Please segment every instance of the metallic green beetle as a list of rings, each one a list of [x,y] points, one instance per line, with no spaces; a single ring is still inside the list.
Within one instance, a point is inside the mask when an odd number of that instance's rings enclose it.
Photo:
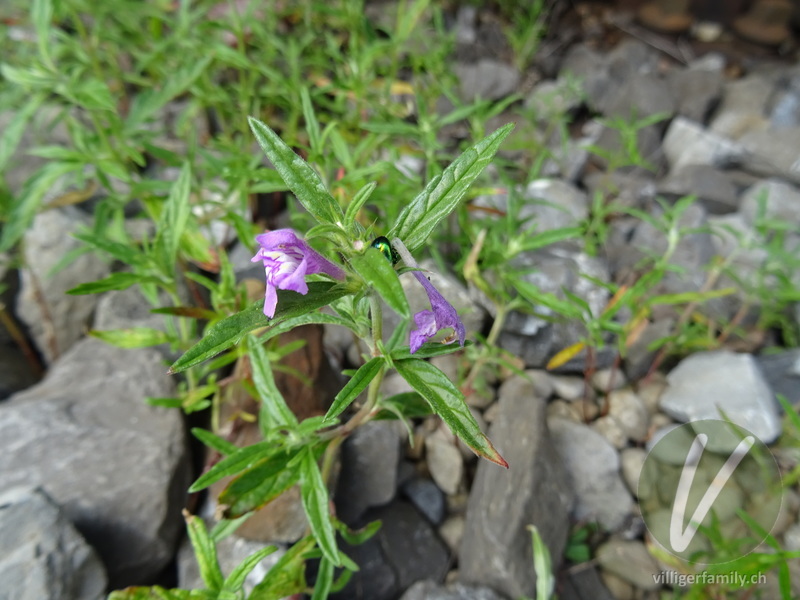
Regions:
[[[399,261],[400,257],[393,247],[390,241],[385,236],[379,236],[372,241],[371,246],[377,249],[390,261],[392,265],[396,265]]]

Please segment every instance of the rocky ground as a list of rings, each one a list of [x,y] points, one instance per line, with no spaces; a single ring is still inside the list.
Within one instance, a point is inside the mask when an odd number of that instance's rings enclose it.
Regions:
[[[639,473],[649,447],[678,423],[725,415],[771,445],[782,431],[776,392],[800,408],[800,350],[758,355],[758,348],[774,339],[741,340],[736,350],[700,351],[649,374],[655,356],[648,344],[672,331],[679,317],[668,311],[654,318],[621,364],[612,352],[600,352],[587,388],[580,359],[552,373],[543,369],[554,353],[580,339],[577,327],[518,314],[510,319],[499,344],[523,360],[525,372],[496,382],[492,397],[471,396],[471,410],[512,468],[507,472],[475,457],[435,418],[419,423],[410,446],[406,431],[387,421],[362,427],[344,444],[334,497],[338,516],[354,527],[381,518],[383,529],[364,545],[346,549],[362,569],[336,598],[377,600],[512,599],[532,593],[534,578],[527,524],[536,523],[552,554],[561,599],[657,598],[661,586],[652,575],[666,569],[648,551],[639,504]],[[159,325],[133,291],[70,297],[64,291],[107,274],[113,266],[86,253],[52,276],[51,268],[80,244],[68,235],[88,219],[77,207],[42,212],[24,238],[26,267],[3,299],[24,326],[47,369],[40,382],[11,339],[0,337],[0,482],[0,596],[18,599],[90,599],[103,597],[107,587],[161,580],[188,588],[200,584],[179,511],[191,501],[196,511],[212,519],[214,500],[185,496],[195,472],[184,419],[177,411],[147,406],[144,397],[169,397],[176,383],[164,370],[165,349],[118,350],[83,336],[86,330]],[[740,240],[757,239],[758,200],[766,198],[766,215],[792,226],[786,241],[789,256],[800,251],[800,67],[767,58],[743,61],[735,54],[680,47],[681,60],[671,56],[677,42],[666,37],[657,45],[629,33],[592,39],[554,39],[536,79],[526,76],[490,49],[491,19],[464,7],[453,24],[462,42],[454,65],[464,97],[502,97],[522,91],[526,107],[576,114],[572,141],[524,191],[540,232],[584,220],[598,191],[659,218],[658,196],[673,200],[691,193],[698,199],[680,218],[686,228],[714,226],[728,234],[692,233],[683,238],[672,262],[683,270],[663,279],[661,294],[728,286],[724,278],[709,283],[707,270],[715,256],[732,257],[742,280],[754,281],[766,258],[763,246],[745,247]],[[570,245],[530,252],[522,258],[540,269],[530,280],[545,291],[571,290],[599,312],[609,302],[608,290],[577,276],[585,272],[602,281],[624,282],[642,257],[665,252],[667,236],[647,223],[622,216],[611,221],[607,246],[598,258]],[[219,550],[224,572],[267,541],[286,545],[302,535],[306,522],[297,495],[290,492],[238,535],[225,539]],[[666,118],[637,131],[638,147],[653,169],[619,169],[609,177],[603,160],[585,150],[588,144],[613,151],[621,148],[619,133],[596,119],[632,116],[642,118],[662,113]],[[561,558],[575,524],[595,523],[603,534],[593,561],[573,565]],[[796,485],[787,489],[773,533],[786,549],[800,550],[799,493]],[[482,331],[490,314],[454,277],[437,284],[465,315],[468,330]],[[338,373],[358,351],[338,331],[324,330],[325,370]],[[733,319],[752,300],[740,294],[702,307],[711,316]],[[232,249],[240,278],[252,276],[249,256]],[[534,124],[516,129],[516,141],[547,129]],[[799,462],[796,454],[774,450],[787,470]],[[475,204],[502,208],[504,196],[480,197]],[[435,358],[444,371],[455,374],[457,358]],[[397,393],[403,382],[389,376],[384,385]],[[800,595],[800,568],[795,560],[793,586]],[[510,111],[496,122],[517,120]]]

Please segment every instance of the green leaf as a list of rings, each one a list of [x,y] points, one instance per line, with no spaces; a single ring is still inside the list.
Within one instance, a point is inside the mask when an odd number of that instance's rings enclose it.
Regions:
[[[309,136],[310,148],[313,153],[320,153],[322,149],[321,137],[319,123],[315,115],[309,92],[307,86],[300,89],[301,95],[301,102],[303,114],[305,122],[305,129]]]
[[[270,455],[274,444],[266,441],[258,443],[239,449],[211,467],[207,472],[200,476],[196,482],[189,488],[189,492],[192,493],[199,491],[228,476],[237,474],[249,468],[266,456]]]
[[[379,530],[383,523],[379,519],[371,522],[364,527],[358,530],[352,530],[346,525],[339,521],[335,521],[336,528],[344,541],[348,544],[353,546],[362,544],[375,535]]]
[[[306,447],[301,456],[301,494],[304,508],[313,534],[324,556],[336,566],[341,564],[338,554],[334,530],[331,520],[327,490],[323,480],[314,454],[310,447]]]
[[[532,547],[534,567],[536,575],[536,596],[537,600],[547,600],[552,597],[555,586],[555,579],[552,571],[550,554],[548,549],[535,526],[529,524],[528,528],[531,532],[532,538]]]
[[[83,165],[70,162],[51,162],[42,167],[29,179],[25,182],[19,196],[12,204],[8,221],[4,223],[0,240],[0,252],[4,252],[10,249],[23,235],[34,219],[39,209],[45,194],[52,190],[57,180],[67,174],[79,170]]]
[[[416,392],[406,392],[394,395],[381,401],[382,410],[375,416],[375,419],[383,420],[403,418],[407,419],[427,416],[432,413],[431,406]]]
[[[483,170],[491,161],[505,137],[510,133],[514,125],[508,124],[485,138],[463,153],[448,166],[440,176],[432,179],[423,191],[401,213],[388,237],[392,239],[399,237],[411,253],[421,247],[440,221],[453,211],[464,196],[468,188]]]
[[[177,179],[173,184],[168,197],[160,215],[155,243],[162,264],[167,268],[167,272],[175,268],[176,260],[181,237],[186,228],[190,212],[189,196],[190,194],[191,174],[189,163],[185,163]]]
[[[583,235],[583,229],[579,227],[568,227],[537,232],[523,242],[517,252],[532,251],[568,239],[580,239]]]
[[[306,555],[314,546],[314,539],[309,536],[299,541],[282,556],[265,577],[253,590],[247,600],[280,600],[284,598],[304,591],[306,586],[305,575],[305,561]]]
[[[333,582],[334,570],[334,565],[325,557],[323,557],[320,562],[319,568],[313,594],[310,600],[327,600]]]
[[[131,587],[116,591],[112,591],[108,597],[108,600],[216,600],[218,595],[214,592],[203,590],[190,590],[176,589],[168,590],[159,586],[145,587],[138,586],[136,587]]]
[[[269,320],[263,313],[263,300],[258,301],[243,311],[230,316],[210,326],[206,331],[203,338],[193,346],[168,369],[171,374],[178,373],[207,359],[229,348],[239,341],[243,336],[257,328],[275,325],[286,319],[298,316],[327,305],[336,300],[352,292],[345,287],[329,282],[312,282],[308,284],[309,291],[307,295],[301,295],[295,292],[283,290],[278,291],[278,306],[273,319]]]
[[[367,201],[377,186],[377,182],[370,182],[359,190],[348,205],[345,212],[345,224],[349,227],[355,223],[358,213]]]
[[[169,342],[169,339],[165,331],[143,327],[136,327],[134,328],[111,330],[90,330],[88,334],[118,348],[137,348],[154,346]]]
[[[394,366],[403,378],[430,404],[433,409],[459,438],[463,440],[476,454],[508,469],[508,464],[496,450],[489,439],[482,433],[478,424],[469,410],[462,394],[443,372],[428,362],[417,358],[394,361]]]
[[[27,99],[24,106],[14,114],[14,118],[6,125],[4,130],[0,134],[0,173],[5,172],[11,158],[15,156],[15,152],[20,142],[30,120],[42,103],[43,96],[37,95]]]
[[[99,293],[115,290],[124,290],[137,283],[150,282],[154,281],[153,278],[143,276],[137,273],[123,272],[117,272],[103,279],[92,282],[83,283],[65,292],[71,295],[81,295]]]
[[[351,263],[353,267],[369,286],[373,288],[395,312],[406,319],[410,318],[410,309],[398,275],[390,261],[377,249],[369,247],[364,253],[351,258]]]
[[[37,38],[37,42],[39,53],[44,63],[49,66],[53,65],[50,54],[50,50],[52,43],[50,39],[53,11],[52,0],[33,0],[31,10],[31,19],[35,27]]]
[[[410,348],[407,346],[396,349],[391,352],[391,357],[393,360],[410,358],[428,358],[445,355],[460,351],[473,345],[472,340],[466,340],[463,349],[459,344],[453,343],[427,343],[420,348],[413,354],[410,353]]]
[[[259,341],[255,336],[249,336],[248,345],[253,381],[261,400],[261,407],[259,421],[262,431],[278,427],[296,427],[298,423],[296,418],[287,405],[281,393],[276,386],[267,352],[263,345],[263,341]]]
[[[240,592],[247,576],[256,566],[259,562],[269,555],[277,551],[277,546],[271,545],[257,551],[246,558],[234,569],[226,579],[223,585],[223,590],[233,593]]]
[[[276,133],[265,124],[250,116],[248,122],[258,142],[289,188],[295,195],[300,203],[321,223],[341,224],[343,217],[342,211],[335,199],[330,195],[316,171],[290,148]]]
[[[223,587],[223,577],[218,562],[215,544],[209,535],[202,519],[196,516],[192,516],[184,511],[189,536],[198,565],[200,574],[206,587],[212,591],[217,592]]]
[[[336,315],[322,312],[314,312],[285,320],[272,327],[260,337],[263,343],[273,338],[297,327],[310,324],[328,324],[341,326],[352,330],[352,322]]]
[[[259,509],[276,498],[298,482],[299,472],[288,463],[297,455],[293,452],[278,451],[262,458],[257,462],[251,465],[228,485],[219,496],[219,503],[226,506],[223,512],[224,518],[237,518],[251,511]]]
[[[76,232],[73,237],[98,250],[105,252],[114,258],[128,265],[137,266],[144,266],[146,263],[146,258],[139,248],[133,245],[99,237],[93,233],[85,232]]]
[[[360,367],[343,388],[337,395],[332,405],[325,416],[325,421],[330,421],[334,419],[346,409],[363,391],[385,366],[385,360],[381,357],[375,357]]]
[[[208,447],[215,450],[221,454],[226,456],[234,453],[240,449],[238,446],[204,429],[195,427],[191,429],[191,433],[199,440]]]

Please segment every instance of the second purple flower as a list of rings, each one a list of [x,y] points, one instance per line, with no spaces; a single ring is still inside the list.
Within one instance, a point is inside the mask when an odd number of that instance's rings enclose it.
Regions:
[[[424,310],[414,314],[414,321],[417,328],[410,333],[409,346],[410,353],[415,353],[423,344],[429,340],[441,329],[452,328],[460,343],[463,348],[465,341],[465,327],[458,315],[456,310],[438,291],[421,271],[412,271],[414,275],[424,288],[431,304],[431,310]]]

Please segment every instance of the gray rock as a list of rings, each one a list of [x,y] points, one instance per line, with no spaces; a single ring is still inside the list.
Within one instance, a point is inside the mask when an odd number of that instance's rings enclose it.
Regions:
[[[629,389],[623,389],[610,392],[607,399],[608,403],[608,416],[612,418],[617,422],[624,433],[631,441],[642,442],[647,435],[649,413],[643,402],[636,393]]]
[[[563,588],[559,593],[558,597],[562,600],[619,600],[619,597],[611,594],[602,581],[596,568],[590,563],[582,563],[579,568],[572,568],[568,571],[566,581],[563,582]]]
[[[402,492],[406,497],[433,525],[437,525],[441,524],[444,518],[446,508],[444,495],[439,487],[432,481],[428,479],[417,478],[413,478],[402,485]]]
[[[554,571],[558,568],[569,527],[568,515],[572,499],[565,475],[547,430],[544,401],[536,397],[533,383],[518,378],[518,387],[512,394],[509,387],[498,401],[498,412],[489,431],[489,437],[495,441],[498,449],[509,462],[510,468],[505,470],[487,461],[480,461],[470,495],[466,518],[466,525],[459,558],[460,579],[468,583],[487,585],[513,598],[523,594],[532,595],[535,587],[535,574],[532,568],[531,537],[525,526],[533,523],[538,529],[551,554]]]
[[[459,583],[456,583],[446,586],[439,585],[431,581],[421,581],[416,583],[404,593],[400,600],[503,600],[505,599],[490,588],[481,586],[470,586]]]
[[[382,505],[391,501],[396,494],[398,466],[400,458],[400,437],[394,423],[387,421],[373,421],[357,429],[342,447],[342,468],[338,481],[335,496],[338,517],[351,526],[356,523],[368,508]]]
[[[472,102],[479,99],[490,100],[496,100],[509,95],[514,92],[519,82],[520,76],[516,68],[494,59],[484,58],[475,63],[456,63],[453,69],[460,82],[460,97],[467,102]]]
[[[584,44],[576,44],[569,49],[562,63],[559,77],[570,75],[581,82],[583,94],[589,107],[594,110],[598,110],[604,99],[612,90],[613,82],[609,74],[607,63],[602,55]]]
[[[638,488],[640,476],[647,452],[641,448],[635,447],[623,449],[620,454],[621,470],[623,478],[629,490],[634,496],[638,496]]]
[[[65,513],[98,552],[107,569],[113,587],[143,582],[156,575],[171,560],[182,522],[180,515],[189,481],[185,432],[180,412],[147,406],[144,397],[170,397],[175,390],[157,351],[151,349],[127,350],[115,348],[93,339],[83,339],[55,362],[44,381],[0,404],[0,479],[7,485],[39,485],[62,506]]]
[[[99,297],[94,317],[94,329],[104,330],[123,329],[137,327],[143,327],[165,330],[165,316],[151,313],[153,306],[146,300],[137,287],[132,287],[125,290],[107,292]]]
[[[601,130],[594,145],[600,151],[595,151],[591,161],[604,170],[615,170],[623,168],[634,173],[640,173],[645,170],[642,165],[636,164],[629,154],[619,126],[601,125]],[[661,139],[661,134],[658,124],[639,128],[636,132],[636,147],[640,156],[648,164],[647,170],[659,171],[664,163]]]
[[[32,337],[47,362],[51,362],[80,338],[87,328],[98,299],[97,295],[66,295],[65,292],[81,283],[93,281],[105,277],[110,271],[109,266],[93,253],[84,253],[64,267],[52,272],[67,254],[84,245],[70,236],[79,226],[88,224],[88,220],[74,206],[61,209],[48,210],[38,215],[24,237],[25,268],[21,270],[21,285],[16,305],[16,312],[20,319],[29,329]]]
[[[656,196],[657,189],[652,177],[640,173],[636,174],[626,173],[618,170],[611,173],[595,172],[585,176],[583,182],[587,187],[589,197],[593,197],[597,193],[602,193],[605,197],[612,198],[615,204],[622,207],[641,208],[652,203]],[[616,218],[615,223],[620,220]]]
[[[624,373],[618,368],[599,369],[591,375],[591,383],[595,390],[603,392],[620,389],[628,385],[628,381]]]
[[[654,578],[660,571],[659,565],[651,555],[642,541],[625,541],[614,537],[606,543],[599,547],[597,551],[597,561],[603,569],[644,590],[655,590],[662,586]]]
[[[800,184],[800,127],[784,128],[767,127],[762,129],[752,129],[736,141],[746,152],[741,163],[744,168],[762,175],[783,177]]]
[[[623,526],[633,510],[633,501],[620,476],[620,468],[619,457],[616,451],[604,437],[586,425],[558,418],[552,418],[547,421],[552,433],[553,443],[563,461],[576,496],[576,505],[572,515],[574,519],[580,521],[596,521],[606,531],[615,531]]]
[[[800,72],[795,68],[779,78],[773,91],[766,108],[770,122],[774,127],[800,127]]]
[[[463,537],[465,526],[465,518],[461,515],[455,515],[445,520],[438,529],[439,535],[445,542],[453,555],[457,554]]]
[[[763,201],[764,207],[764,218],[790,223],[800,227],[800,190],[796,187],[778,179],[767,179],[759,182],[750,187],[742,194],[740,212],[747,223],[751,225],[755,224],[759,213],[759,206]]]
[[[762,70],[758,70],[744,77],[726,82],[724,86],[722,101],[716,111],[710,126],[711,130],[724,136],[736,139],[745,133],[750,127],[763,127],[768,121],[764,112],[774,88],[775,75]]]
[[[586,393],[586,382],[581,376],[571,375],[550,375],[550,379],[555,396],[562,399],[570,401],[575,401],[583,398]]]
[[[445,494],[452,495],[458,491],[464,472],[463,459],[454,438],[450,432],[439,429],[425,439],[425,444],[427,465],[436,484]]]
[[[708,165],[685,165],[675,170],[671,171],[667,177],[658,184],[658,192],[668,198],[677,200],[682,197],[692,195],[696,196],[710,214],[724,214],[736,211],[739,206],[738,189],[725,172]]]
[[[681,361],[667,376],[668,386],[661,399],[660,410],[683,423],[705,419],[722,419],[721,411],[735,424],[745,428],[766,444],[773,443],[781,431],[781,424],[774,395],[753,357],[748,354],[737,354],[727,351],[697,352]],[[729,440],[718,440],[711,436],[708,441],[708,449],[712,451],[730,451]]]
[[[363,519],[365,523],[379,518],[384,523],[376,535],[364,544],[353,547],[344,544],[340,546],[359,566],[361,570],[354,574],[343,590],[330,596],[332,600],[392,600],[417,581],[428,579],[439,582],[443,580],[448,568],[448,552],[446,547],[426,520],[407,502],[396,500],[388,505],[368,511]]]
[[[676,99],[667,82],[654,73],[637,73],[628,78],[624,79],[610,96],[608,103],[603,113],[609,117],[620,117],[624,119],[642,119],[659,113],[668,118],[672,117],[676,109]]]
[[[651,344],[666,337],[672,333],[675,326],[675,319],[669,318],[661,318],[653,322],[649,323],[628,350],[624,363],[624,370],[629,380],[636,381],[645,376],[650,370],[658,350],[649,348]]]
[[[105,597],[106,575],[101,562],[94,551],[57,506],[42,490],[16,487],[0,493],[0,598],[11,600],[99,600]]]
[[[800,408],[800,350],[792,349],[773,354],[765,354],[757,357],[758,364],[769,386],[776,395],[781,394],[796,408]]]
[[[620,450],[627,445],[628,438],[625,432],[617,421],[609,415],[605,415],[598,418],[590,423],[590,428],[604,437],[615,449]]]
[[[686,165],[697,164],[704,164],[721,168],[740,162],[744,158],[745,150],[741,145],[717,133],[705,129],[698,123],[682,117],[676,117],[671,122],[663,140],[663,151],[672,169],[676,169]]]
[[[557,118],[562,118],[564,114],[577,109],[580,105],[582,100],[582,93],[578,84],[572,77],[564,77],[557,80],[543,81],[536,85],[525,100],[525,107],[533,112],[537,120],[549,122]]]
[[[677,101],[677,110],[680,115],[699,123],[704,123],[719,100],[723,89],[723,80],[724,58],[719,55],[708,54],[685,69],[674,69],[667,76],[670,87]]]

